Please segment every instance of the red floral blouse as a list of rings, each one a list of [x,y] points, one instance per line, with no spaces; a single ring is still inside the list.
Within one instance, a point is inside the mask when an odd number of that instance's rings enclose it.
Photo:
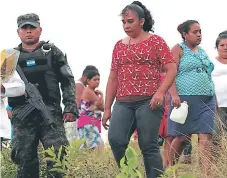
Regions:
[[[115,46],[113,51],[112,58],[111,70],[117,72],[118,76],[118,80],[117,97],[132,96],[150,96],[157,91],[161,83],[160,78],[161,68],[162,70],[163,66],[169,63],[175,63],[175,62],[169,48],[164,40],[160,36],[156,35],[152,35],[149,39],[143,41],[137,44],[133,44],[129,46],[122,43],[122,40],[118,41]]]

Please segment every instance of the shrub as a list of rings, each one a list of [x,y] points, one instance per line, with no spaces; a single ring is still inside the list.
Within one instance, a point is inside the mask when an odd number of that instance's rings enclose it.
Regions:
[[[110,150],[108,147],[95,150],[84,149],[80,149],[81,145],[86,141],[84,140],[77,140],[70,142],[70,145],[65,147],[66,154],[61,161],[60,157],[62,149],[59,149],[59,150],[58,154],[55,154],[55,151],[53,147],[43,151],[47,154],[49,155],[45,158],[45,160],[54,161],[55,163],[54,168],[50,171],[55,171],[65,173],[65,178],[82,178],[80,177],[87,178],[111,178],[116,177],[118,173],[118,169],[114,161],[114,159]]]
[[[1,162],[1,178],[12,178],[16,177],[16,170],[17,166],[12,162],[10,158],[11,158],[10,153],[11,153],[11,149],[6,147],[3,147],[1,153],[1,158],[0,156]]]
[[[132,142],[126,152],[125,156],[121,162],[121,167],[120,171],[116,164],[111,151],[108,145],[103,148],[98,149],[93,151],[86,149],[80,149],[80,145],[85,141],[83,140],[80,141],[76,140],[72,142],[66,147],[67,155],[63,160],[59,159],[60,154],[61,150],[59,150],[59,153],[55,154],[53,147],[43,151],[40,150],[39,154],[41,169],[40,177],[42,178],[46,177],[46,165],[45,160],[53,160],[56,164],[52,171],[61,171],[65,173],[65,178],[113,178],[118,176],[120,178],[127,176],[136,177],[145,177],[144,166],[142,156],[137,143],[136,142]],[[201,165],[199,159],[200,153],[197,148],[197,140],[193,145],[192,164],[189,165],[177,164],[170,168],[167,168],[161,178],[206,178],[202,173]],[[219,143],[218,156],[214,156],[213,159],[207,159],[211,166],[210,178],[227,178],[227,136],[224,132],[219,138]],[[17,166],[11,161],[10,156],[11,148],[3,148],[1,155],[1,172],[2,178],[12,178],[16,177],[16,170]],[[217,151],[217,147],[214,147],[213,152]],[[46,153],[50,156],[47,157],[42,153]]]
[[[143,177],[141,173],[138,168],[138,156],[136,152],[133,148],[129,146],[126,150],[125,156],[121,159],[120,164],[121,167],[120,172],[117,177],[118,178],[141,178]]]

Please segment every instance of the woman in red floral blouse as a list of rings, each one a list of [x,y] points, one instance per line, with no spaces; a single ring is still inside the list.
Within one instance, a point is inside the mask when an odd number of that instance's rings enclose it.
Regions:
[[[155,178],[159,176],[163,169],[161,156],[158,144],[158,133],[161,119],[164,112],[163,101],[164,95],[173,82],[177,72],[177,68],[172,56],[169,48],[164,40],[159,36],[148,32],[153,30],[152,29],[154,22],[149,11],[139,1],[134,1],[133,3],[125,7],[122,11],[122,21],[124,30],[127,35],[127,37],[117,42],[114,48],[113,53],[112,64],[106,91],[105,110],[102,122],[103,126],[107,129],[108,127],[107,122],[110,118],[110,125],[108,134],[109,142],[115,158],[119,167],[121,158],[123,157],[131,136],[136,128],[138,132],[138,142],[143,154],[147,178]],[[166,76],[163,82],[161,84],[160,75],[162,69],[166,70]],[[111,115],[111,108],[115,97],[116,101]]]

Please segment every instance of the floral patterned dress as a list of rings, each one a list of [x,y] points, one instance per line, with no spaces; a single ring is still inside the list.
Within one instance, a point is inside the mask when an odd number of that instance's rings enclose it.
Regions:
[[[78,135],[79,139],[81,139],[85,138],[86,140],[86,146],[92,149],[102,144],[103,144],[103,142],[100,134],[101,132],[101,111],[94,109],[95,106],[94,103],[81,100],[81,108],[80,117],[78,120],[77,126],[78,128]]]

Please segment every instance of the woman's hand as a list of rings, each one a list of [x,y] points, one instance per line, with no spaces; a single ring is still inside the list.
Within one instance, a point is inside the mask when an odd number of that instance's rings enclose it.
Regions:
[[[93,111],[98,108],[97,107],[95,104],[94,104],[92,105],[88,108],[89,111]]]
[[[159,107],[163,104],[164,98],[164,93],[157,91],[153,96],[150,102],[150,107],[153,109],[155,109]]]
[[[109,120],[111,116],[111,109],[105,109],[104,112],[102,119],[102,123],[103,127],[107,130],[109,126],[107,123],[108,119]]]
[[[180,95],[175,95],[173,96],[172,97],[172,105],[177,108],[179,108],[181,105],[181,100],[179,96]]]
[[[95,90],[95,93],[98,95],[103,96],[103,92],[99,90]]]
[[[12,117],[12,110],[10,110],[6,109],[8,117],[10,120]]]

